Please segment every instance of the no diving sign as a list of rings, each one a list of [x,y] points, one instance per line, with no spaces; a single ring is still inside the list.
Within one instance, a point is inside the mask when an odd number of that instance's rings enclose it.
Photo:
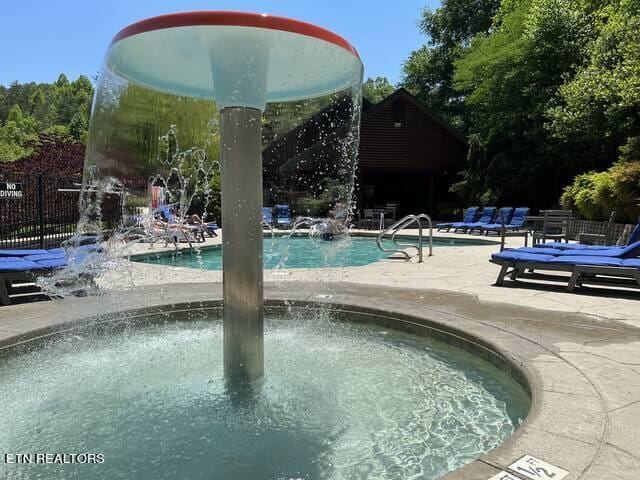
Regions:
[[[22,199],[23,196],[22,183],[10,182],[0,182],[0,199]]]

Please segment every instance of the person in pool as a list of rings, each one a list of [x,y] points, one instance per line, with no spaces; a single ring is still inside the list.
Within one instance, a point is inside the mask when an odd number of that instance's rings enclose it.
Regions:
[[[337,236],[341,236],[344,232],[346,227],[347,213],[347,207],[337,199],[333,209],[329,211],[329,217],[324,225],[324,231],[321,238],[326,241],[333,241]]]

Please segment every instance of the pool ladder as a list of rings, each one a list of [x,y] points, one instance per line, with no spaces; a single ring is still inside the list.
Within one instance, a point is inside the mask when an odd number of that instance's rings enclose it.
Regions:
[[[433,256],[433,230],[431,218],[425,214],[419,214],[417,215],[408,215],[399,220],[389,227],[383,230],[382,228],[376,239],[377,246],[383,252],[392,254],[397,253],[403,255],[406,261],[410,261],[411,255],[405,250],[408,248],[417,248],[418,262],[423,263],[423,222],[426,221],[429,229],[429,256]],[[414,224],[418,223],[418,245],[403,243],[399,243],[395,238],[397,233]],[[397,248],[387,248],[382,245],[381,240],[391,232],[391,241]]]

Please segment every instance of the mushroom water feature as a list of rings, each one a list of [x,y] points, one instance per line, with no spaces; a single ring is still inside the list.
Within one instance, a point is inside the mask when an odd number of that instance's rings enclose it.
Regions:
[[[353,47],[339,36],[303,22],[264,15],[223,12],[193,12],[150,18],[127,27],[112,40],[99,78],[92,109],[77,233],[66,245],[68,267],[40,281],[51,295],[66,297],[77,291],[89,297],[24,305],[24,324],[39,326],[0,342],[0,389],[4,416],[0,430],[0,450],[7,452],[61,452],[101,454],[100,464],[0,465],[0,478],[185,479],[436,479],[494,449],[518,428],[529,410],[530,396],[516,366],[488,342],[439,321],[447,315],[428,294],[341,282],[359,270],[346,269],[343,253],[372,239],[351,239],[346,225],[354,189],[361,102],[362,63]],[[129,258],[185,259],[201,264],[206,253],[219,255],[219,245],[194,240],[213,233],[212,220],[221,219],[222,272],[131,262]],[[299,272],[296,280],[282,280],[293,271],[276,266],[263,293],[263,264],[281,265],[281,257],[308,252],[325,262]],[[289,229],[273,234],[261,226],[264,207]]]
[[[109,73],[136,85],[182,97],[211,100],[215,103],[219,116],[223,240],[224,368],[226,379],[253,381],[264,374],[263,304],[263,254],[262,212],[263,202],[262,115],[269,103],[297,102],[347,91],[359,92],[364,68],[354,47],[338,35],[308,23],[267,15],[231,12],[187,12],[152,18],[131,25],[116,35],[106,55],[105,68]],[[123,172],[114,172],[106,157],[91,155],[88,159],[88,167],[99,166],[102,176],[127,177]]]

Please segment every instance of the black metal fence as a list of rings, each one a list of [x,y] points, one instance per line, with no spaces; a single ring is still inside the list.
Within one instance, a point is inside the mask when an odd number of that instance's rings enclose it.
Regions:
[[[60,242],[71,236],[75,231],[79,215],[78,203],[80,186],[71,178],[37,175],[2,175],[0,182],[0,238],[0,249],[21,248],[48,248],[59,246]]]

